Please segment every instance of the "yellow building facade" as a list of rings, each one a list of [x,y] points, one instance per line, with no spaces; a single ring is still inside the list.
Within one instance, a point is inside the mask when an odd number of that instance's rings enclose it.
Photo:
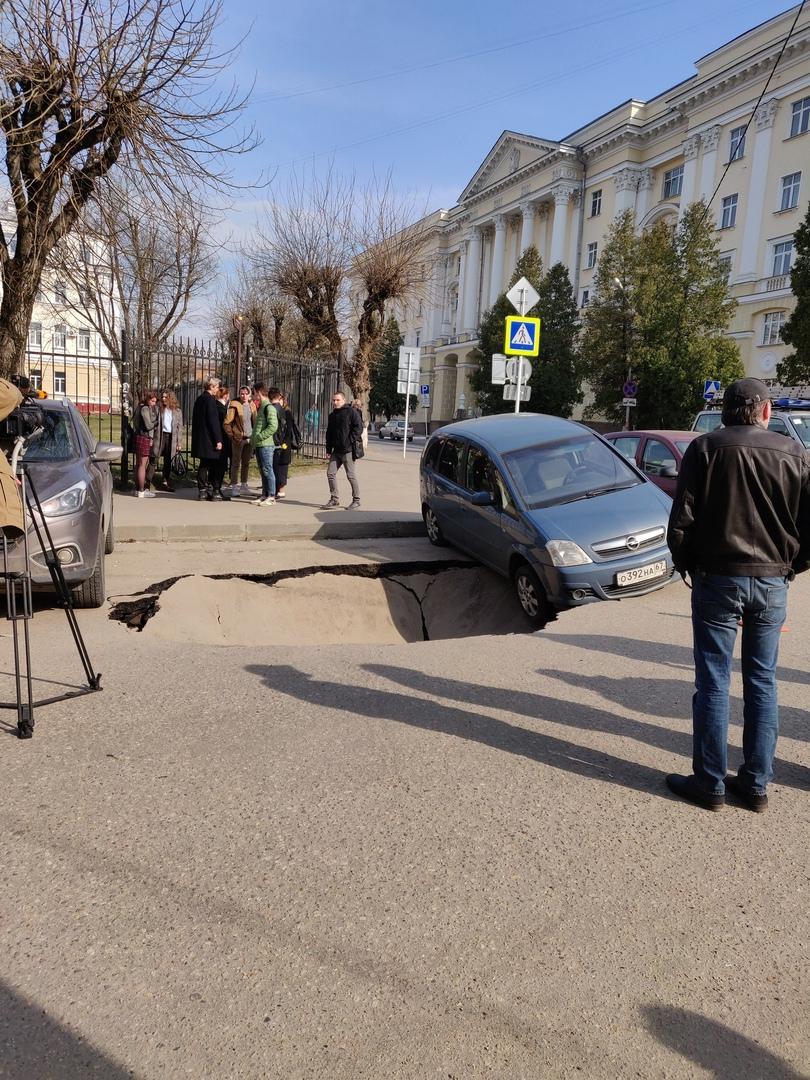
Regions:
[[[802,16],[785,48],[764,98],[757,104],[796,15],[796,7],[756,27],[696,61],[696,74],[650,101],[627,101],[558,142],[506,130],[498,139],[452,209],[438,211],[427,219],[426,263],[432,267],[427,300],[396,313],[408,345],[420,345],[424,380],[431,385],[431,421],[436,426],[475,406],[468,379],[477,362],[477,328],[480,316],[506,287],[521,251],[534,244],[547,267],[559,261],[567,266],[580,307],[587,307],[606,230],[619,213],[632,209],[639,230],[663,217],[674,222],[692,200],[711,196],[729,166],[710,209],[738,309],[729,333],[738,342],[746,373],[773,381],[778,362],[789,351],[778,335],[794,304],[788,273],[794,256],[792,239],[810,199],[810,9]]]

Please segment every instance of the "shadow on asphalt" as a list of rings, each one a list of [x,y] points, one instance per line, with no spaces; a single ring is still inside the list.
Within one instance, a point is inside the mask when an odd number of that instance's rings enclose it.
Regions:
[[[407,693],[378,690],[365,686],[340,685],[338,695],[334,681],[321,681],[289,665],[248,665],[244,670],[260,676],[268,687],[311,705],[341,710],[352,715],[400,723],[468,740],[511,753],[581,776],[637,790],[643,793],[675,801],[665,788],[661,771],[572,742],[534,731],[492,716],[478,715],[417,696],[415,691],[446,696],[457,696],[466,703],[474,702],[478,690],[490,707],[505,711],[511,708],[511,696],[505,692],[423,675],[413,670],[377,665],[366,665],[365,670],[407,686]],[[618,720],[613,714],[554,698],[527,695],[534,703],[532,717],[592,730],[611,730]]]
[[[6,1080],[85,1080],[94,1076],[106,1080],[132,1080],[133,1072],[120,1066],[95,1048],[48,1016],[42,1008],[13,991],[6,983],[0,980],[0,1075]]]
[[[695,1012],[677,1007],[656,1005],[643,1007],[642,1011],[648,1029],[664,1045],[680,1054],[716,1080],[767,1080],[803,1080],[803,1075],[793,1069],[789,1064],[750,1039],[723,1024]]]

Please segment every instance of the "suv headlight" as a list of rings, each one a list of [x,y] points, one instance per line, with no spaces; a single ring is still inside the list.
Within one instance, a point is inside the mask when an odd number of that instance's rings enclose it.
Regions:
[[[566,540],[550,540],[545,545],[554,566],[573,566],[591,563],[592,560],[582,548],[572,541]]]
[[[87,489],[87,482],[82,480],[64,491],[50,498],[42,503],[42,510],[45,516],[54,517],[67,515],[77,511],[84,505]]]

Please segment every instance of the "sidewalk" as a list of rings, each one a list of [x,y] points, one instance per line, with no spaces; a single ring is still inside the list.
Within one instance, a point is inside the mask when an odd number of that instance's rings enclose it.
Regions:
[[[155,499],[137,499],[132,492],[114,494],[114,527],[117,542],[136,541],[330,539],[396,537],[425,535],[420,511],[418,465],[424,440],[418,441],[403,460],[402,445],[371,439],[365,456],[357,465],[361,494],[361,509],[349,512],[343,508],[350,502],[350,489],[342,469],[338,475],[342,509],[325,511],[319,508],[329,497],[325,465],[306,467],[290,475],[286,499],[268,507],[258,507],[248,499],[239,498],[226,502],[198,501],[196,488],[181,488],[172,494],[158,491]],[[259,482],[251,480],[251,488],[259,493]]]

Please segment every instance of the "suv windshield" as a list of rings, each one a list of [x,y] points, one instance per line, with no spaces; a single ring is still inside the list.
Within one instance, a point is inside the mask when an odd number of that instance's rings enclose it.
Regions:
[[[637,485],[644,482],[631,468],[622,456],[594,436],[583,436],[550,444],[530,447],[505,454],[503,460],[519,492],[529,508],[533,509],[566,503],[603,494],[613,490]]]
[[[45,410],[45,428],[42,434],[30,443],[25,453],[25,462],[67,461],[77,457],[76,439],[71,420],[67,410],[50,410]]]
[[[804,413],[802,414],[790,414],[789,418],[796,432],[806,448],[810,449],[810,413]]]

